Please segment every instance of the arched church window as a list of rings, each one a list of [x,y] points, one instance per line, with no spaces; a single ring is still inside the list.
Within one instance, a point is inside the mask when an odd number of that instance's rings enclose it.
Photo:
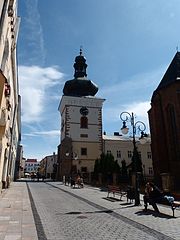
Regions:
[[[169,104],[167,108],[167,115],[168,125],[170,129],[170,132],[175,140],[176,137],[177,129],[176,121],[175,110],[173,105],[171,104]]]
[[[82,116],[80,120],[80,127],[83,128],[88,128],[88,118],[86,116]]]
[[[177,134],[177,129],[176,114],[174,106],[171,104],[170,103],[167,107],[166,111],[167,113],[167,119],[168,133],[170,144],[171,158],[175,161],[179,159],[179,155],[180,151],[179,146],[179,140]]]

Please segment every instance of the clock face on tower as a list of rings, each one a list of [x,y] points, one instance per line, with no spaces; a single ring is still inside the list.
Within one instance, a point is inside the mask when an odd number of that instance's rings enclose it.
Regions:
[[[88,115],[89,111],[87,108],[88,107],[82,107],[80,110],[80,114],[84,116]]]

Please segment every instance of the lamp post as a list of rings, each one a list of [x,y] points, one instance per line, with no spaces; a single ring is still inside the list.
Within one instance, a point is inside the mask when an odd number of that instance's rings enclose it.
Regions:
[[[121,130],[123,134],[127,134],[129,130],[129,129],[126,124],[128,122],[130,122],[132,129],[133,145],[133,149],[132,166],[132,170],[135,175],[135,204],[136,206],[140,205],[140,201],[139,186],[138,172],[142,172],[142,166],[139,165],[140,159],[139,154],[137,149],[135,136],[137,131],[141,132],[141,139],[143,139],[146,135],[144,132],[146,128],[145,124],[141,121],[139,121],[135,122],[135,120],[134,113],[124,112],[123,111],[120,115],[120,119],[123,121],[123,125],[121,129]]]

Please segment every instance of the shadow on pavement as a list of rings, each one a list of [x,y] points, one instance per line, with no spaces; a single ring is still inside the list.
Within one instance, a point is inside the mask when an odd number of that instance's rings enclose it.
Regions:
[[[105,200],[113,202],[122,201],[122,200],[116,198],[110,197],[104,197],[101,199],[105,199]]]
[[[131,202],[128,202],[124,203],[120,204],[120,205],[125,206],[133,206],[135,205]]]
[[[99,213],[112,213],[113,211],[114,210],[106,209],[108,210],[103,210],[91,211],[83,212],[85,211],[81,212],[78,211],[74,212],[68,212],[64,214],[86,214]]]
[[[154,211],[154,210],[147,209],[149,210],[146,211],[142,210],[135,213],[136,214],[140,216],[145,215],[151,215],[155,217],[163,218],[170,219],[175,218],[172,216],[168,215],[164,213],[159,212],[159,213]]]

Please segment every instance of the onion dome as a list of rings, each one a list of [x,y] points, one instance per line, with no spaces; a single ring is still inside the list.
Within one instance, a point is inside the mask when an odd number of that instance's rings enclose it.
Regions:
[[[79,96],[77,97],[84,96],[93,96],[98,92],[98,88],[91,80],[87,80],[87,75],[86,70],[87,66],[85,57],[82,54],[82,49],[80,49],[80,55],[78,56],[76,56],[74,65],[73,65],[75,70],[74,74],[74,78],[75,79],[66,81],[63,91],[64,95],[71,96]]]

